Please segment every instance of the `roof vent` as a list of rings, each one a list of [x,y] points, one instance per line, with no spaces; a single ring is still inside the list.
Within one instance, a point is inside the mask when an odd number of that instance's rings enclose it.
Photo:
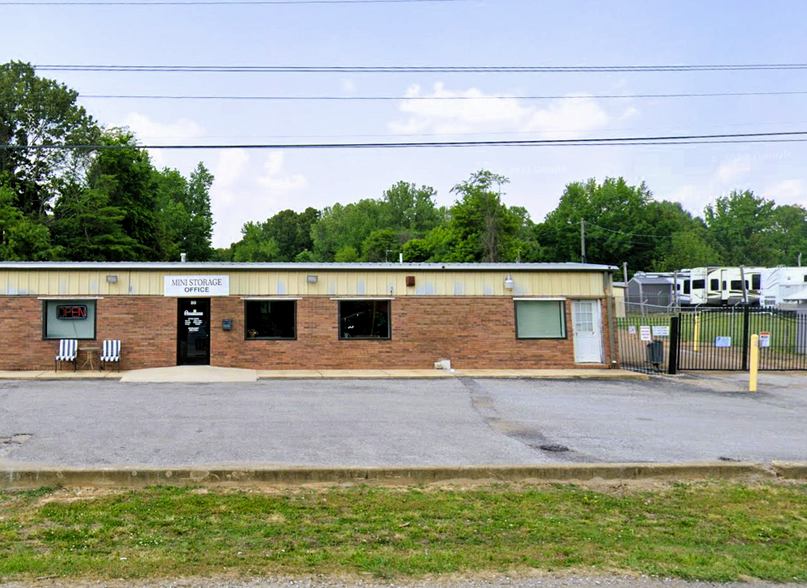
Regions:
[[[180,259],[181,263],[185,263],[186,261],[187,254],[183,252],[184,253],[180,253]]]

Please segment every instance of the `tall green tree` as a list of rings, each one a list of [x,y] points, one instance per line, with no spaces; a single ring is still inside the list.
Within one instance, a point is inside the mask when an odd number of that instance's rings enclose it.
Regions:
[[[254,223],[250,221],[245,224],[241,230],[243,236],[241,240],[232,246],[232,260],[236,262],[272,262],[280,260],[281,253],[277,241],[273,238],[267,238],[262,225],[259,223]]]
[[[195,261],[209,261],[213,258],[214,252],[212,245],[212,236],[214,224],[210,199],[210,189],[214,181],[214,177],[201,161],[190,175],[185,201],[186,209],[190,217],[184,240],[182,245],[189,258]]]
[[[283,262],[300,261],[304,258],[308,259],[311,255],[310,251],[312,247],[311,228],[319,216],[319,211],[310,207],[300,214],[290,209],[281,211],[261,223],[248,222],[242,230],[243,238],[231,246],[233,259],[240,261],[279,261]]]
[[[778,265],[796,266],[800,259],[800,254],[807,257],[807,210],[799,205],[779,205],[773,211],[771,241],[778,257]]]
[[[323,209],[320,218],[312,225],[311,234],[313,245],[313,252],[318,261],[334,261],[337,252],[347,247],[357,252],[361,250],[364,240],[375,230],[383,228],[380,221],[382,213],[382,206],[377,200],[365,199],[344,206],[339,203]]]
[[[391,229],[400,235],[404,236],[403,242],[411,238],[420,237],[445,220],[445,212],[438,209],[435,202],[436,192],[433,188],[426,186],[417,187],[414,183],[400,181],[384,192],[380,202],[381,208],[378,228]]]
[[[159,248],[162,258],[167,261],[180,259],[180,254],[186,251],[184,242],[189,229],[191,216],[186,205],[186,197],[188,190],[188,183],[186,178],[177,170],[166,168],[159,171],[155,170],[154,177],[158,221],[160,241]],[[188,257],[194,261],[203,261],[192,256]]]
[[[0,185],[0,260],[9,261],[51,261],[60,259],[62,248],[52,244],[50,232],[46,226],[24,216],[15,204],[16,196],[14,192],[6,186]]]
[[[289,209],[281,211],[268,219],[263,225],[264,234],[267,239],[275,239],[280,251],[279,255],[280,261],[293,261],[302,251],[313,249],[313,242],[311,236],[311,227],[319,217],[319,211],[309,206],[302,214]]]
[[[715,238],[724,261],[728,266],[775,266],[779,261],[779,255],[775,248],[772,237],[774,221],[774,202],[757,196],[750,190],[740,191],[734,190],[727,196],[718,197],[713,205],[708,205],[704,210],[704,220],[709,230]]]
[[[98,153],[87,173],[87,184],[90,189],[97,190],[107,195],[107,205],[124,210],[124,217],[121,221],[123,232],[137,243],[132,261],[157,261],[164,258],[162,247],[166,240],[162,236],[163,229],[157,215],[157,189],[156,174],[147,152],[137,147],[134,136],[127,131],[112,129],[102,139],[102,143],[108,147]]]
[[[400,249],[400,245],[398,236],[394,230],[390,228],[374,230],[364,241],[362,245],[362,261],[371,262],[388,262],[397,260]]]
[[[632,187],[622,178],[607,178],[600,184],[594,179],[568,184],[556,209],[549,213],[536,230],[537,239],[543,249],[544,261],[558,262],[581,261],[581,221],[586,221],[586,262],[619,265],[625,261],[633,268],[650,268],[654,255],[654,238],[647,235],[655,235],[648,208],[653,195],[644,183]]]
[[[89,189],[74,185],[72,190],[65,191],[55,205],[52,223],[53,241],[61,247],[67,260],[74,261],[129,261],[137,258],[138,243],[125,233],[122,223],[126,215],[124,210],[109,204],[111,190],[97,189]]]
[[[518,238],[523,219],[518,213],[511,210],[501,201],[502,186],[510,181],[506,178],[486,170],[482,170],[471,175],[468,180],[453,187],[452,192],[460,197],[449,210],[450,218],[448,226],[452,248],[445,261],[472,262],[491,262],[516,261],[520,244]]]
[[[77,145],[92,145],[97,143],[101,132],[93,118],[81,107],[76,104],[78,93],[55,81],[38,77],[30,63],[10,62],[0,65],[0,143],[14,146],[9,149],[0,149],[0,178],[5,177],[5,185],[14,192],[14,204],[27,218],[42,217],[50,210],[53,199],[58,196],[65,181],[73,181],[82,174],[92,154],[89,150],[63,149],[37,149],[41,147],[64,144]]]
[[[213,259],[212,234],[214,223],[211,209],[209,191],[214,178],[201,161],[187,180],[176,170],[166,169],[155,173],[155,181],[157,192],[157,209],[163,237],[160,249],[165,260],[177,260],[183,252],[187,254],[188,259],[194,261],[209,261]]]
[[[652,265],[646,268],[634,268],[638,270],[671,271],[680,269],[722,264],[722,258],[713,238],[702,219],[695,217],[683,208],[680,203],[664,201],[650,201],[647,206],[647,220],[652,232],[646,239],[648,248],[654,250]]]

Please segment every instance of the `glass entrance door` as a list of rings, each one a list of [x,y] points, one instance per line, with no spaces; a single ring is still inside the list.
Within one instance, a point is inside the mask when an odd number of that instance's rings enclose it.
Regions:
[[[209,325],[210,321],[210,298],[178,298],[178,340],[177,365],[210,365]]]

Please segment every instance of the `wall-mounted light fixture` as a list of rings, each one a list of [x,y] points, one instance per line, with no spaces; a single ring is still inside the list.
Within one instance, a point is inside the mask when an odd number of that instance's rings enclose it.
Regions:
[[[318,279],[318,276],[316,275],[308,275],[307,278],[307,282],[310,283],[317,283]]]
[[[505,289],[510,290],[512,290],[514,286],[514,281],[510,275],[509,275],[505,278],[504,285]]]
[[[118,279],[117,275],[107,275],[106,278],[106,282],[112,284],[117,283]]]

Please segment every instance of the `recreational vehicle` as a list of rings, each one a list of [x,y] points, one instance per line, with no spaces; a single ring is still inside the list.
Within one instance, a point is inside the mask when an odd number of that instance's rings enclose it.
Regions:
[[[682,280],[681,296],[680,300],[682,305],[695,305],[722,306],[743,304],[758,305],[760,301],[761,291],[761,273],[764,268],[754,267],[749,268],[731,267],[701,267],[682,270],[681,275],[687,276]]]
[[[761,303],[766,306],[780,306],[789,297],[807,288],[807,267],[779,267],[773,268],[763,269],[761,273],[761,280],[762,284],[761,293]]]

